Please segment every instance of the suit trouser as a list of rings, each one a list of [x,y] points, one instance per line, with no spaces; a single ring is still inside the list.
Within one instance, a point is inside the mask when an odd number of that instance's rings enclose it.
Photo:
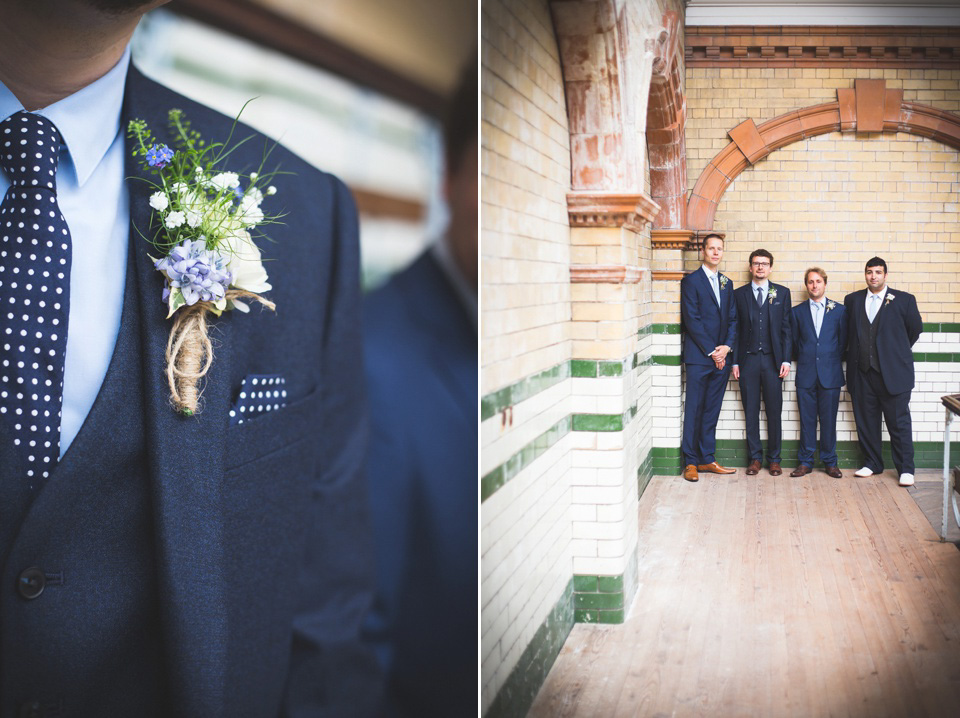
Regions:
[[[745,413],[747,446],[750,460],[763,460],[763,448],[760,437],[760,421],[759,416],[762,396],[766,414],[768,434],[766,461],[779,463],[781,459],[782,380],[779,376],[779,367],[772,352],[767,354],[747,354],[739,359],[740,377],[739,381],[742,405]]]
[[[721,370],[717,370],[714,364],[706,365],[686,363],[686,396],[684,408],[682,451],[685,465],[701,465],[715,462],[716,439],[715,435],[723,398],[731,368],[729,363]]]
[[[819,457],[825,467],[837,466],[838,461],[836,450],[837,435],[836,426],[841,391],[839,387],[833,388],[824,388],[817,379],[813,387],[796,387],[798,406],[800,417],[800,447],[798,451],[798,463],[810,467],[814,464],[817,441],[817,430],[818,418],[820,429]]]
[[[915,470],[911,415],[909,409],[910,391],[890,395],[885,386],[881,374],[872,369],[865,373],[857,368],[852,373],[855,381],[848,387],[851,392],[855,419],[860,447],[865,459],[864,465],[876,473],[883,472],[881,414],[890,436],[893,461],[898,472],[914,474]]]

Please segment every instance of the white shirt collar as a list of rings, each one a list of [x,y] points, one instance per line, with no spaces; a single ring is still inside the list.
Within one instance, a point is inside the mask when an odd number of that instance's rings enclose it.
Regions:
[[[881,303],[885,297],[887,293],[888,287],[885,285],[882,291],[878,293],[873,293],[868,287],[867,292],[867,301],[869,301],[871,296],[875,296],[879,297]]]
[[[75,93],[36,112],[52,121],[60,132],[68,152],[78,185],[82,186],[89,178],[115,140],[120,129],[121,110],[125,86],[125,81],[130,60],[130,50],[128,45],[119,62],[102,77]],[[0,82],[0,120],[25,109],[12,93]]]
[[[705,264],[702,264],[701,267],[708,279],[717,278],[719,275],[719,268],[716,272],[712,272]]]
[[[824,306],[827,302],[825,295],[819,300],[808,299],[808,301],[811,306],[815,305]]]
[[[755,293],[757,288],[763,289],[767,293],[769,286],[769,281],[765,279],[763,283],[759,284],[756,281],[752,280],[751,283],[753,287]]]

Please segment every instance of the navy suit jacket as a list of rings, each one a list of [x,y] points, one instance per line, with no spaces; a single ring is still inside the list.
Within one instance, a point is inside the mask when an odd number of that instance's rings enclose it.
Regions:
[[[392,709],[401,715],[418,716],[468,715],[475,712],[478,663],[476,620],[478,530],[476,468],[478,418],[477,337],[475,325],[430,251],[365,299],[364,347],[372,426],[368,476],[378,567],[378,615],[372,629],[373,639],[387,645],[382,657],[389,668],[388,689]]]
[[[914,295],[888,287],[885,299],[874,321],[880,322],[877,331],[877,356],[885,386],[890,394],[898,394],[912,390],[915,382],[914,362],[912,348],[922,333],[922,320]],[[861,325],[869,323],[865,310],[866,295],[868,290],[865,288],[845,296],[844,303],[849,312],[848,324],[847,379],[850,384],[850,372],[857,371],[860,351],[859,332]]]
[[[701,267],[686,275],[681,282],[681,310],[684,333],[683,346],[683,361],[687,363],[713,365],[713,360],[709,355],[717,346],[724,345],[729,346],[734,352],[738,321],[732,283],[728,278],[725,286],[721,286],[720,291],[721,303],[718,305],[710,283]],[[726,278],[721,273],[719,277]]]
[[[165,681],[172,715],[213,717],[297,715],[351,715],[369,710],[364,701],[376,701],[378,679],[375,659],[359,640],[359,625],[372,596],[370,542],[362,470],[366,433],[360,355],[357,219],[354,204],[345,185],[278,146],[266,163],[292,173],[274,178],[278,194],[264,202],[265,211],[287,211],[282,223],[267,227],[272,242],[261,242],[278,311],[229,312],[209,322],[216,355],[205,382],[202,412],[188,418],[170,407],[163,357],[172,322],[161,299],[162,277],[148,256],[156,250],[138,234],[151,228],[150,187],[128,141],[126,168],[131,220],[131,262],[135,269],[141,332],[139,354],[144,382],[127,390],[142,395],[148,476]],[[234,122],[147,79],[131,66],[126,85],[121,126],[136,117],[147,121],[160,142],[169,142],[167,110],[179,107],[207,142],[225,141]],[[227,416],[244,376],[254,373],[281,374],[287,379],[288,407],[231,427]],[[99,640],[84,624],[55,612],[38,639],[59,647],[65,665],[84,661],[86,643]],[[231,154],[226,169],[243,172],[259,169],[266,142],[260,135]],[[82,572],[100,571],[104,581],[122,581],[130,569],[105,562],[112,549],[91,550]],[[111,605],[90,595],[86,611],[111,612]],[[233,135],[235,141],[256,133],[240,125]],[[104,436],[103,460],[109,461],[109,435]]]
[[[792,357],[792,334],[790,324],[791,295],[789,289],[785,286],[769,282],[767,300],[770,328],[771,348],[777,367],[786,362],[790,362]],[[759,309],[751,282],[736,289],[735,294],[738,322],[737,344],[734,348],[732,363],[737,364],[747,352],[752,328],[759,319]],[[771,299],[769,292],[772,288],[776,290],[776,297]]]
[[[824,297],[825,308],[819,337],[817,336],[808,300],[800,303],[792,308],[792,322],[793,342],[797,364],[795,381],[797,386],[803,388],[815,388],[818,381],[825,388],[841,388],[844,383],[842,364],[847,343],[847,312],[844,305],[834,302],[832,309],[827,309],[831,300]]]

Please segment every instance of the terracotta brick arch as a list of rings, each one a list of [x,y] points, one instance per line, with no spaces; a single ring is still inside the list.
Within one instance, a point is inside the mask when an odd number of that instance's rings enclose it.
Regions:
[[[646,134],[650,179],[650,195],[662,208],[654,221],[654,229],[683,227],[686,205],[685,99],[681,87],[679,55],[680,48],[677,13],[669,11],[663,15],[663,29],[653,45],[654,56],[646,119]]]
[[[750,118],[728,132],[731,142],[712,159],[698,179],[686,208],[686,229],[707,230],[712,228],[717,208],[726,189],[743,170],[777,149],[810,137],[832,132],[903,132],[933,139],[956,149],[960,149],[960,116],[925,105],[903,101],[903,91],[899,89],[886,89],[884,80],[856,80],[854,89],[837,89],[838,101],[805,108],[776,117],[758,126]]]

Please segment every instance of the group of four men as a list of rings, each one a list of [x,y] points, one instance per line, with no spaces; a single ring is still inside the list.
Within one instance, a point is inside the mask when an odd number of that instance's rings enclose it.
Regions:
[[[887,264],[877,256],[867,261],[865,269],[866,288],[847,295],[842,304],[826,298],[827,273],[817,266],[806,270],[803,280],[809,299],[792,307],[790,289],[769,280],[774,262],[771,252],[758,248],[748,258],[752,281],[736,289],[718,269],[724,250],[724,239],[716,234],[705,237],[702,268],[687,275],[681,282],[681,306],[684,331],[683,354],[687,382],[682,445],[685,480],[698,481],[700,472],[727,474],[736,470],[716,463],[716,432],[722,401],[730,373],[739,382],[749,457],[747,475],[758,475],[765,459],[760,436],[760,406],[763,398],[768,432],[766,459],[770,476],[781,475],[782,383],[797,358],[795,382],[800,419],[800,446],[793,478],[811,473],[816,454],[818,420],[820,433],[819,456],[829,477],[842,478],[836,451],[836,425],[841,387],[845,384],[841,360],[847,360],[846,383],[851,394],[854,416],[864,463],[855,476],[869,476],[883,471],[881,415],[890,435],[893,460],[902,486],[913,485],[915,468],[909,400],[914,384],[912,347],[923,330],[915,296],[886,286]]]

